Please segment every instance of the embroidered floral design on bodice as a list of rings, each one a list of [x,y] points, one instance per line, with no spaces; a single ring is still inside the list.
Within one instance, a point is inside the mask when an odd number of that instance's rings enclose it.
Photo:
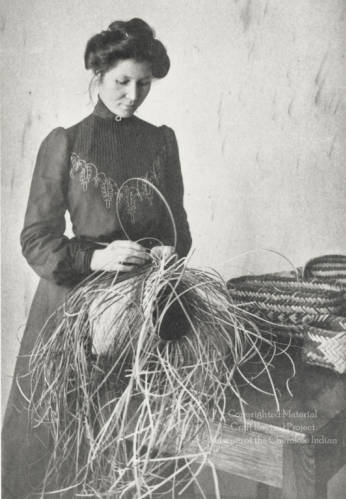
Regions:
[[[79,174],[79,178],[83,191],[87,191],[89,184],[94,184],[95,188],[99,189],[103,200],[107,209],[110,209],[112,201],[121,202],[126,208],[127,213],[131,216],[131,223],[135,223],[135,218],[137,202],[146,200],[151,204],[153,203],[154,191],[146,182],[133,181],[130,186],[128,182],[125,186],[119,186],[115,180],[99,170],[96,165],[83,159],[77,154],[73,152],[71,155],[71,163],[70,176],[72,179]],[[151,169],[146,174],[143,179],[148,181],[156,187],[159,187],[162,173],[163,162],[166,151],[164,146],[154,159]]]

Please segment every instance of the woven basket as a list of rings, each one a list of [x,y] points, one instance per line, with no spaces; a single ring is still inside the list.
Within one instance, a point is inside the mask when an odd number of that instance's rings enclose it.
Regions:
[[[268,274],[260,276],[246,276],[228,281],[227,285],[232,302],[253,315],[253,319],[263,333],[267,332],[286,339],[290,337],[297,341],[302,347],[303,360],[310,364],[327,367],[339,373],[346,373],[346,317],[340,317],[345,311],[345,289],[333,279],[322,280],[312,277],[307,280],[299,280],[293,277],[279,277],[275,274]],[[337,265],[344,264],[338,260]]]
[[[304,279],[311,280],[315,282],[320,282],[339,285],[339,286],[344,289],[344,305],[341,314],[346,316],[346,255],[324,255],[308,261],[303,270],[303,275]]]
[[[336,372],[341,374],[346,372],[346,317],[328,316],[318,316],[310,325],[300,327],[304,337],[302,356],[303,360],[310,364],[331,368]]]
[[[313,259],[307,262],[304,268],[303,275],[305,279],[317,279],[322,280],[325,282],[338,282],[338,284],[346,287],[346,255],[325,255]]]
[[[228,281],[227,285],[231,298],[236,305],[253,314],[278,325],[300,325],[307,320],[312,320],[318,315],[340,315],[344,307],[344,293],[341,287],[333,284],[310,281],[298,281],[293,278],[278,277],[274,275],[269,274],[262,276],[246,276]]]

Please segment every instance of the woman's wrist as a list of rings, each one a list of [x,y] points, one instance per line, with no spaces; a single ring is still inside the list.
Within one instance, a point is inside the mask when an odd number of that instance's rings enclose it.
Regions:
[[[105,250],[99,249],[97,249],[93,251],[90,262],[90,268],[92,272],[100,270],[101,266],[100,257],[101,256],[100,253]]]

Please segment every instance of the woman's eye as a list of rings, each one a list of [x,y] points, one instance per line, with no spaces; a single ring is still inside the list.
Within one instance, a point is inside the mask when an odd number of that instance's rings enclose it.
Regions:
[[[116,80],[116,84],[121,86],[125,86],[129,84],[129,80]],[[145,87],[149,85],[150,85],[150,81],[140,81],[136,84],[140,87]]]

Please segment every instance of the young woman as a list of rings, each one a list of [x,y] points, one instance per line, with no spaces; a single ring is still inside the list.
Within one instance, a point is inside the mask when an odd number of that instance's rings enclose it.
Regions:
[[[39,489],[50,454],[48,430],[42,425],[33,429],[27,410],[26,398],[30,396],[28,369],[28,358],[41,328],[71,288],[94,271],[111,271],[128,272],[147,262],[150,257],[147,249],[157,245],[152,251],[170,256],[174,251],[181,257],[186,255],[191,245],[191,238],[183,202],[183,187],[177,145],[173,130],[165,126],[157,127],[136,117],[135,113],[150,92],[153,79],[163,78],[169,70],[170,62],[163,44],[155,38],[153,30],[141,19],[133,19],[127,22],[117,21],[88,41],[85,53],[85,67],[93,72],[93,81],[98,87],[98,101],[92,114],[70,128],[56,128],[49,134],[40,147],[32,182],[21,241],[24,257],[41,278],[33,303],[20,349],[3,429],[3,499],[32,497]],[[158,188],[169,204],[177,227],[177,245],[172,247],[172,227],[162,201],[148,182],[126,181],[132,178],[143,178]],[[70,215],[75,235],[71,240],[64,235],[66,210]]]

